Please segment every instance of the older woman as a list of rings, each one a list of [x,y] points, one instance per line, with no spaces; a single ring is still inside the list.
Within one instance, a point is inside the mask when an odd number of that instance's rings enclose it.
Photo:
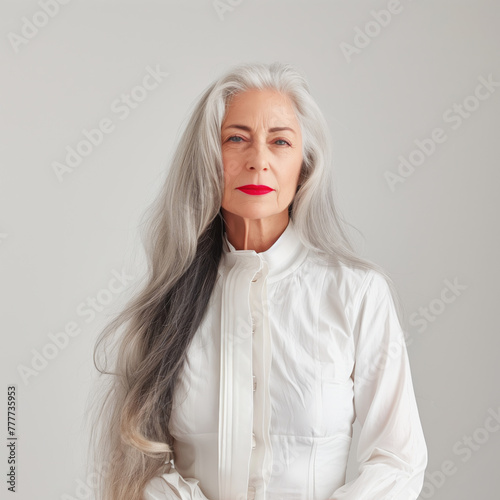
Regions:
[[[107,466],[98,491],[101,500],[238,499],[372,500],[417,498],[423,483],[427,452],[414,395],[407,351],[397,311],[393,285],[381,268],[355,255],[349,243],[334,204],[329,139],[326,122],[309,93],[305,79],[288,64],[240,65],[214,83],[203,93],[182,136],[164,186],[150,214],[147,245],[150,274],[143,289],[103,333],[97,345],[123,326],[112,380],[97,420],[102,432],[95,437],[97,462]],[[357,454],[360,474],[346,485],[345,473],[355,418],[361,425]]]

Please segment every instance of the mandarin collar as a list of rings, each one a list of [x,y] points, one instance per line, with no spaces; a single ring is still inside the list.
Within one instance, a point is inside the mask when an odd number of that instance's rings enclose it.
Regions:
[[[290,273],[300,265],[304,259],[308,251],[307,247],[303,244],[291,218],[288,224],[283,232],[270,248],[263,252],[257,252],[254,250],[236,250],[234,246],[228,241],[226,231],[223,232],[223,255],[225,264],[231,267],[238,264],[247,265],[251,262],[255,262],[257,270],[262,268],[262,262],[267,263],[267,271],[268,281],[275,281]]]

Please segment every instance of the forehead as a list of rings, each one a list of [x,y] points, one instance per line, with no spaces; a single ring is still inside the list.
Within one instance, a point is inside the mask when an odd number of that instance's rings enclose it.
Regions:
[[[288,96],[275,90],[269,89],[260,90],[252,89],[234,95],[230,100],[226,108],[226,113],[224,119],[224,123],[233,118],[253,120],[271,120],[276,119],[285,120],[289,123],[297,123],[292,101]]]

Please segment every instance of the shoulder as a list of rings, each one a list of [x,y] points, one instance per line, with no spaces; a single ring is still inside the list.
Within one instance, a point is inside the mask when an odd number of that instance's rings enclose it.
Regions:
[[[379,272],[374,269],[368,268],[364,268],[338,261],[332,257],[325,257],[315,252],[309,251],[309,265],[316,270],[314,274],[324,274],[324,283],[326,287],[337,289],[340,293],[346,297],[350,297],[354,300],[358,297],[364,294],[373,281],[376,286],[380,286],[385,280],[384,276]]]
[[[367,294],[373,295],[383,293],[388,289],[388,285],[384,275],[375,269],[359,267],[353,264],[344,263],[337,260],[332,257],[326,257],[310,250],[306,264],[302,269],[302,275],[310,274],[315,281],[315,287],[320,288],[323,299],[329,302],[335,297],[342,303],[347,313],[354,315],[359,309],[361,303]]]

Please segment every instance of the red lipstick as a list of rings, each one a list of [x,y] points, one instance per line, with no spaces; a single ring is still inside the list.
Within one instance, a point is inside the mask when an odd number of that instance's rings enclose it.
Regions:
[[[270,192],[274,190],[273,189],[267,186],[263,185],[255,185],[251,184],[253,185],[246,185],[238,187],[239,190],[247,194],[254,195],[262,195]]]

